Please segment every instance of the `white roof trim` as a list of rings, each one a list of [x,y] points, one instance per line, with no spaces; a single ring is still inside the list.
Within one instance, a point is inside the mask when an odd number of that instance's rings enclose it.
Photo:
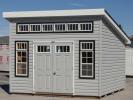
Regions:
[[[76,10],[59,10],[43,11],[27,11],[11,12],[4,12],[3,15],[4,18],[24,18],[33,17],[31,18],[35,17],[33,18],[40,17],[51,17],[66,16],[76,16],[91,15],[95,16],[97,15],[101,15],[105,16],[112,25],[117,29],[121,36],[125,39],[126,43],[126,44],[130,44],[131,42],[130,40],[125,34],[112,19],[105,11],[104,9],[78,9]]]
[[[104,9],[81,9],[79,10],[57,10],[43,11],[27,11],[13,12],[4,12],[3,15],[4,18],[19,18],[22,17],[20,18],[31,17],[52,17],[56,16],[54,17],[59,16],[73,16],[88,15],[99,15],[104,14]]]

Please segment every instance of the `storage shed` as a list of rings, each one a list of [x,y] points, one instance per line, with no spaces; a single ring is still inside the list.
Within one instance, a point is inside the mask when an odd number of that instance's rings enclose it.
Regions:
[[[10,85],[10,92],[13,93],[46,93],[84,96],[102,96],[109,93],[125,88],[125,45],[130,44],[130,40],[124,32],[104,9],[78,9],[76,10],[66,10],[44,11],[32,11],[10,12],[4,12],[2,16],[10,22]]]

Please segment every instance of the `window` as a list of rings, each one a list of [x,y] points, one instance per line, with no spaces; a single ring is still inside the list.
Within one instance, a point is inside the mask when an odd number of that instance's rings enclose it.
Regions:
[[[95,70],[94,65],[94,57],[95,49],[94,51],[95,46],[94,41],[89,40],[87,41],[84,40],[79,42],[80,44],[80,78],[94,78],[95,76],[95,75],[94,68]]]
[[[93,22],[86,22],[82,23],[84,22],[68,23],[69,22],[65,23],[46,23],[32,24],[17,24],[18,30],[17,32],[32,32],[30,33],[35,32],[33,33],[38,32],[74,32],[72,31],[77,32],[83,32],[81,31],[86,32],[84,31],[88,32],[92,32],[93,30]]]
[[[64,24],[55,24],[55,31],[66,31],[66,25]]]
[[[92,31],[92,23],[81,23],[80,26],[80,30],[83,31]]]
[[[41,45],[37,46],[37,52],[40,53],[46,53],[50,52],[50,46],[48,45]]]
[[[3,64],[3,56],[0,56],[0,64]]]
[[[42,24],[42,32],[52,32],[53,30],[53,25],[51,24]]]
[[[30,32],[41,32],[41,24],[30,24]]]
[[[29,24],[18,24],[18,32],[29,32]]]
[[[73,23],[66,24],[68,25],[67,28],[68,26],[68,31],[78,31],[79,27],[78,29],[78,24],[76,23],[77,24]]]
[[[25,41],[19,42],[17,41],[15,45],[16,47],[16,68],[15,75],[18,76],[28,76],[28,42],[23,42]]]
[[[70,46],[56,46],[56,52],[59,53],[69,53],[70,51]]]

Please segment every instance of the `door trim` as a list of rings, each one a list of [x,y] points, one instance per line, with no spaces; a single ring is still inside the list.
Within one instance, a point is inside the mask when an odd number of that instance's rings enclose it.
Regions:
[[[75,76],[74,72],[75,74],[74,67],[75,63],[74,65],[75,61],[74,63],[75,52],[74,45],[75,47],[74,41],[68,40],[53,40],[49,41],[51,40],[43,41],[45,40],[37,40],[33,41],[33,73],[32,71],[33,75],[33,82],[32,80],[33,85],[32,89],[32,93],[36,93],[35,88],[35,78],[34,80],[35,76],[35,72],[34,59],[35,47],[34,49],[35,43],[49,42],[51,43],[53,42],[51,41],[57,42],[63,42],[61,43],[66,42],[72,43],[73,51],[73,67],[72,70],[73,68],[72,78],[73,82],[72,80],[72,88],[73,86],[72,91],[73,96],[75,92],[74,79],[75,81],[74,76]]]

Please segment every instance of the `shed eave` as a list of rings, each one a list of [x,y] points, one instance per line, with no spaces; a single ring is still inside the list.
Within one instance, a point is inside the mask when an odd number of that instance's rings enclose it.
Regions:
[[[78,9],[74,10],[59,10],[43,11],[26,11],[10,12],[3,12],[3,16],[5,19],[18,18],[32,18],[47,17],[53,17],[68,16],[105,16],[108,20],[118,32],[123,39],[124,39],[126,45],[127,44],[131,44],[131,42],[127,35],[126,35],[124,31],[123,32],[121,28],[120,30],[120,28],[117,24],[105,10],[106,9]]]

